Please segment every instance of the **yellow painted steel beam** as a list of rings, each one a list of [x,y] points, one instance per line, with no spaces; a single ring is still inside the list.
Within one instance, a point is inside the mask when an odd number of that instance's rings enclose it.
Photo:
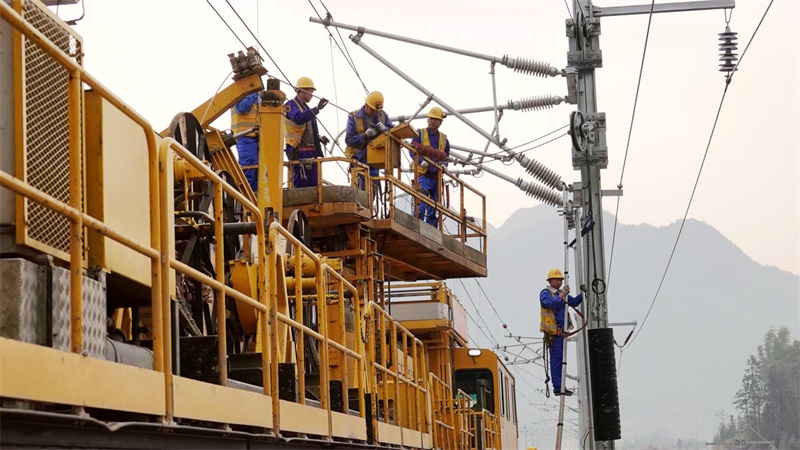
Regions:
[[[82,93],[81,74],[79,70],[72,70],[69,75],[68,98],[69,133],[69,196],[70,206],[78,211],[83,209],[83,176],[82,143],[82,119],[81,115]],[[71,345],[73,353],[83,353],[83,277],[84,255],[83,238],[84,234],[82,216],[78,215],[70,224],[70,279],[71,331]]]
[[[41,402],[108,409],[161,416],[165,416],[165,388],[163,375],[159,372],[69,353],[46,347],[4,338],[0,339],[0,397]]]
[[[282,213],[283,203],[283,165],[284,143],[284,116],[285,112],[284,105],[286,98],[285,94],[279,90],[279,86],[274,86],[274,90],[267,90],[261,94],[262,100],[259,112],[260,127],[259,148],[258,190],[257,195],[259,211],[266,217],[267,208],[271,208],[274,214],[278,216]]]
[[[212,164],[217,168],[224,170],[232,176],[236,185],[240,192],[254,204],[257,204],[257,200],[251,187],[247,181],[242,169],[232,152],[224,143],[218,130],[209,127],[206,133],[206,140],[209,150]]]
[[[219,379],[221,386],[227,386],[228,378],[226,316],[227,312],[225,290],[223,289],[215,289],[215,302],[218,348],[218,357],[217,361],[218,367]],[[225,264],[224,251],[225,241],[223,237],[224,210],[223,203],[223,190],[221,184],[214,184],[214,190],[213,197],[215,228],[215,246],[214,251],[215,255],[216,281],[225,286],[225,272],[223,269]]]
[[[248,425],[268,428],[272,428],[272,399],[266,395],[194,380],[178,376],[174,376],[173,380],[174,386],[174,414],[176,418],[181,418],[210,421],[218,423]]]
[[[232,107],[239,101],[251,93],[263,90],[264,86],[261,77],[267,73],[266,69],[260,68],[261,69],[243,78],[236,80],[213,97],[193,110],[192,113],[198,120],[203,128],[207,127],[218,118]]]

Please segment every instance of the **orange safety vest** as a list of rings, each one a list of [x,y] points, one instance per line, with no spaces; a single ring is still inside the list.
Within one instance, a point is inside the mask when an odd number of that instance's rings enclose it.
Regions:
[[[430,146],[430,138],[428,128],[424,128],[420,130],[420,136],[422,145]],[[438,150],[445,152],[445,147],[447,140],[446,134],[439,132],[439,137]]]
[[[417,162],[416,167],[418,173],[423,175],[427,173],[429,169],[429,166],[426,161],[421,159],[422,158],[417,158]],[[428,128],[424,128],[419,130],[420,134],[421,144],[427,146],[431,146],[429,133]],[[445,134],[441,132],[439,132],[438,150],[445,152],[447,138]]]
[[[284,121],[285,127],[285,143],[291,147],[298,148],[304,133],[305,133],[308,122],[301,125],[297,124],[286,116],[285,117]],[[300,110],[301,112],[305,112],[308,108],[302,105],[294,99],[289,102],[294,102]]]
[[[540,320],[540,331],[552,336],[557,334],[557,323],[555,314],[555,310],[549,309],[541,305],[541,300],[540,301],[540,311],[541,315]],[[568,328],[569,330],[573,329],[573,325],[567,314],[568,322]],[[539,293],[541,298],[541,292],[550,289],[545,289]]]
[[[363,134],[366,130],[366,121],[362,118],[357,115],[360,110],[357,110],[350,113],[354,118],[355,121],[357,134]],[[345,150],[346,157],[351,158],[357,153],[364,148],[356,148],[349,146]],[[385,123],[385,114],[381,109],[378,113],[378,118],[381,123]]]
[[[259,126],[259,113],[258,102],[256,102],[250,110],[244,114],[240,113],[235,107],[231,108],[231,128],[234,134],[236,134]],[[257,137],[256,132],[246,134],[249,137]]]

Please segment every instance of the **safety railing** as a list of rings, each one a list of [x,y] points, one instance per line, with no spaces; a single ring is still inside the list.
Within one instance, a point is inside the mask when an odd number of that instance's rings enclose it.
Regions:
[[[457,438],[458,449],[478,448],[471,446],[475,439],[474,428],[470,426],[471,418],[473,412],[470,407],[471,403],[471,399],[467,393],[459,389],[456,393],[452,401],[453,407],[454,423],[454,427]]]
[[[465,309],[459,300],[447,286],[445,281],[433,281],[431,282],[397,283],[392,284],[391,294],[387,308],[391,313],[404,312],[413,309],[415,320],[447,320],[451,328],[456,332],[455,336],[461,345],[466,346],[468,339],[467,314]],[[434,367],[430,367],[431,371],[445,378],[445,371]],[[444,312],[438,307],[430,307],[430,303],[440,303],[448,306]],[[400,319],[407,320],[405,315],[400,315]],[[436,352],[436,349],[429,349],[429,352]]]
[[[429,384],[433,430],[433,440],[435,448],[448,449],[456,449],[458,440],[454,402],[452,395],[452,387],[431,372],[429,375]]]
[[[271,349],[273,379],[277,379],[278,363],[288,361],[287,356],[292,350],[285,347],[291,342],[285,341],[279,346],[281,336],[287,336],[288,329],[294,330],[296,337],[294,349],[297,360],[298,402],[305,403],[307,365],[306,340],[310,339],[319,359],[320,402],[322,408],[328,411],[328,427],[331,434],[331,355],[337,355],[346,369],[350,360],[354,370],[341,372],[343,407],[339,412],[347,412],[350,388],[356,388],[358,393],[359,415],[364,418],[365,366],[363,342],[360,337],[362,312],[357,289],[330,266],[278,223],[273,221],[269,230],[269,286],[270,304],[276,320],[271,321],[270,331]],[[356,338],[354,342],[355,349],[347,347],[345,316],[352,309]],[[340,326],[339,333],[332,337],[328,326],[334,313]],[[314,330],[307,318],[311,318],[315,310],[318,330]],[[275,246],[286,241],[286,252]],[[277,405],[279,400],[277,394],[272,401]],[[293,305],[289,305],[290,295],[294,300]]]
[[[428,195],[413,195],[413,211],[418,211],[424,204],[436,211],[440,229],[446,229],[445,217],[451,219],[459,225],[458,232],[451,235],[462,237],[462,240],[485,236],[485,217],[486,213],[485,202],[485,195],[460,179],[449,173],[441,163],[422,155],[416,150],[401,141],[402,151],[407,151],[410,158],[409,168],[393,171],[394,176],[405,184],[414,187],[420,187],[422,178],[432,176],[426,175],[428,168],[437,168],[436,173],[433,177],[436,181],[436,202]],[[480,210],[480,214],[467,215],[467,208],[474,210],[477,206]]]
[[[250,214],[255,223],[258,254],[255,265],[257,292],[265,292],[266,282],[263,257],[266,253],[264,221],[258,208],[234,187],[220,177],[202,161],[172,138],[165,138],[161,144],[159,154],[159,178],[160,200],[158,212],[161,219],[161,239],[165,247],[161,260],[162,277],[168,279],[171,269],[214,290],[214,304],[217,338],[217,368],[220,386],[228,386],[228,354],[226,314],[226,296],[253,308],[258,312],[261,329],[261,345],[263,349],[274,347],[270,341],[267,326],[267,313],[269,309],[263,297],[257,300],[225,284],[225,241],[223,237],[224,212],[223,203],[223,192],[240,202],[244,210]],[[182,170],[185,189],[190,189],[190,180],[204,180],[212,183],[213,195],[213,223],[215,243],[214,256],[215,278],[211,277],[176,259],[174,253],[173,220],[169,217],[175,202],[172,186],[176,161],[189,168]],[[262,351],[262,384],[264,394],[277,397],[278,389],[268,369],[270,362],[267,351]],[[172,343],[171,320],[162,320],[165,340]],[[164,357],[170,367],[172,360],[172,345],[165,345]],[[168,390],[172,383],[172,368],[165,371]],[[168,287],[162,290],[162,297],[168,300],[171,296]],[[170,317],[170,310],[165,306],[162,317]],[[154,329],[158,322],[154,319]]]
[[[7,173],[0,171],[0,185],[68,218],[70,225],[69,261],[70,271],[70,305],[71,349],[74,354],[83,352],[83,241],[83,228],[88,228],[151,259],[151,306],[154,323],[163,323],[163,314],[168,305],[163,294],[169,288],[169,279],[163,272],[161,257],[166,252],[162,236],[161,216],[155,213],[150,222],[150,244],[144,244],[113,230],[103,222],[83,212],[82,165],[81,133],[82,127],[81,107],[84,83],[142,128],[147,145],[149,198],[151,211],[159,211],[160,199],[158,165],[158,151],[153,130],[148,121],[108,90],[28,22],[6,2],[0,2],[0,17],[7,22],[65,68],[69,74],[68,96],[69,162],[69,204],[64,203]],[[169,342],[162,327],[153,327],[153,369],[171,377],[170,371],[165,369],[164,354]],[[167,413],[171,411],[171,393],[168,386],[165,394]]]
[[[438,171],[438,202],[420,191],[417,170],[404,170],[399,167],[380,171],[378,176],[369,176],[369,166],[346,157],[326,157],[286,162],[288,187],[293,189],[292,176],[293,171],[301,170],[301,166],[316,167],[317,183],[310,186],[317,189],[315,204],[323,203],[323,186],[327,183],[335,183],[342,178],[342,171],[346,166],[350,185],[366,191],[372,218],[388,218],[394,220],[397,211],[402,211],[418,218],[419,205],[426,204],[435,209],[438,222],[437,228],[464,243],[486,252],[486,212],[485,195],[460,179],[443,170]],[[402,141],[397,140],[402,150],[418,155],[415,150]],[[423,156],[418,156],[431,164],[437,165]],[[469,214],[467,209],[479,211]],[[332,169],[333,163],[337,165],[337,169]],[[395,162],[389,162],[390,168]],[[409,172],[410,176],[404,175]]]
[[[424,344],[375,303],[371,301],[368,306],[368,322],[367,330],[369,345],[367,350],[369,356],[368,378],[373,385],[371,390],[375,404],[378,420],[422,432],[428,433],[430,421],[428,415],[427,405],[428,385]]]
[[[267,243],[263,217],[255,205],[174,139],[165,138],[158,147],[155,132],[150,123],[107,89],[31,25],[5,2],[0,2],[0,16],[55,60],[69,72],[69,171],[70,203],[66,204],[4,171],[0,171],[0,186],[40,204],[67,218],[71,225],[70,258],[70,285],[72,353],[81,353],[83,349],[82,285],[84,258],[83,229],[87,228],[151,259],[151,303],[154,370],[165,374],[165,419],[168,424],[173,420],[172,336],[176,331],[171,329],[170,306],[173,294],[169,281],[173,270],[210,287],[214,292],[218,341],[219,384],[227,386],[226,297],[230,297],[255,309],[260,314],[263,380],[263,393],[273,397],[275,407],[278,403],[277,376],[270,370],[277,365],[270,363],[268,350],[272,352],[273,359],[279,336],[267,326],[278,321],[270,321],[267,312],[271,310],[264,295],[259,301],[225,284],[222,193],[238,200],[255,224],[258,255],[255,259],[258,291],[267,292],[266,270],[263,266]],[[121,233],[83,211],[82,152],[80,141],[82,118],[80,107],[83,94],[83,83],[142,128],[147,146],[150,224],[150,244],[144,244]],[[171,178],[176,160],[191,167],[183,172],[184,179],[202,179],[213,184],[213,215],[216,277],[211,277],[175,259],[172,210],[174,203]],[[363,416],[363,347],[352,350],[278,313],[277,317],[282,322],[298,328],[357,362],[356,378]],[[356,289],[329,267],[316,259],[316,280],[328,279],[327,284],[336,287],[339,303],[343,304],[344,291],[350,291],[357,309],[359,304]],[[294,239],[274,222],[269,232],[273,248],[278,234],[284,239]],[[275,432],[279,431],[279,408],[274,408]],[[312,254],[306,247],[296,254]],[[270,292],[276,293],[273,280]]]
[[[491,413],[488,410],[484,409],[480,411],[470,411],[469,416],[469,428],[472,435],[471,448],[475,448],[496,449],[500,448],[500,424],[498,416]]]

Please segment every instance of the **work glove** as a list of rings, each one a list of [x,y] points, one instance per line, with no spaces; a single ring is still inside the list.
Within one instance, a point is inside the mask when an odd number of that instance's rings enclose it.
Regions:
[[[327,136],[321,136],[319,139],[321,144],[324,146],[327,146],[329,143],[330,142]]]
[[[323,98],[321,98],[318,103],[317,108],[318,110],[322,110],[329,102],[327,99]]]
[[[365,133],[368,138],[372,138],[376,136],[378,133],[378,132],[375,127],[370,127],[372,128],[367,129]]]
[[[380,122],[375,125],[375,127],[381,132],[386,132],[387,130],[387,128],[383,122]]]

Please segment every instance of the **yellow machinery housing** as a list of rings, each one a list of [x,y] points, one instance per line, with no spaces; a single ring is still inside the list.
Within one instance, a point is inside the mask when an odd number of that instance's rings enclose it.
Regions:
[[[189,113],[178,114],[168,129],[157,133],[150,124],[81,68],[81,38],[37,0],[0,1],[0,70],[14,92],[13,101],[0,104],[1,131],[0,140],[0,275],[9,293],[0,300],[0,391],[3,430],[0,446],[102,447],[106,445],[180,447],[243,445],[276,448],[296,443],[307,447],[442,448],[511,448],[516,445],[504,436],[517,433],[514,400],[474,405],[470,388],[459,390],[458,371],[476,360],[460,358],[468,342],[464,310],[443,282],[409,283],[415,280],[486,275],[485,220],[470,220],[463,202],[457,210],[437,204],[444,218],[459,223],[455,235],[421,224],[392,205],[372,205],[371,194],[350,186],[322,186],[283,190],[283,95],[276,81],[260,82],[265,72],[254,49],[229,56],[234,71],[233,84]],[[259,92],[259,190],[253,193],[230,149],[236,137],[210,127],[212,121],[250,92]],[[384,150],[373,149],[371,164],[385,168],[382,181],[399,192],[414,189],[399,182],[400,154],[414,129],[402,124],[383,137]],[[496,359],[494,389],[513,389],[513,379]],[[474,192],[462,182],[458,192]],[[342,163],[334,158],[316,164]]]

